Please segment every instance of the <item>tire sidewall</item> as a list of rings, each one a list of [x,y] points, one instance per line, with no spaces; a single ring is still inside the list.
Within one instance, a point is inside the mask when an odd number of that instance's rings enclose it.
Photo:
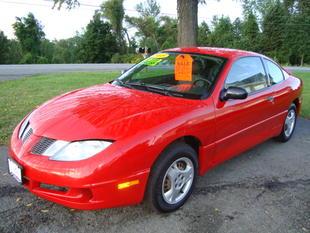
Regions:
[[[175,210],[183,206],[192,193],[197,179],[198,171],[198,167],[197,154],[189,145],[179,143],[174,145],[162,154],[159,163],[154,166],[155,169],[159,169],[156,171],[154,171],[155,175],[153,178],[156,182],[153,182],[152,196],[153,196],[152,201],[154,206],[159,210],[163,212],[170,212]],[[162,192],[162,185],[167,171],[173,162],[184,157],[185,157],[191,160],[193,164],[194,168],[194,176],[192,184],[190,189],[186,195],[182,200],[175,204],[170,204],[165,201]]]
[[[281,135],[282,136],[282,140],[285,142],[289,140],[290,140],[290,139],[293,135],[296,127],[297,117],[297,112],[295,104],[292,104],[288,110],[286,117],[284,121],[283,127]],[[288,137],[285,133],[285,125],[286,119],[288,115],[291,110],[294,110],[295,114],[294,128],[293,129],[290,135]]]

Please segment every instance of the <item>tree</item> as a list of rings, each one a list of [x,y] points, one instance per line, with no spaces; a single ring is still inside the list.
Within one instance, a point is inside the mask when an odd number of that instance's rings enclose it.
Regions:
[[[19,41],[23,52],[26,57],[25,58],[27,57],[26,62],[29,63],[35,62],[37,58],[40,54],[40,47],[41,43],[44,38],[45,35],[43,31],[43,27],[39,22],[34,16],[31,12],[25,17],[20,18],[18,17],[17,16],[16,21],[13,25],[14,31],[15,29],[15,34]]]
[[[222,16],[221,18],[214,17],[213,22],[212,20],[213,28],[214,28],[210,35],[210,42],[211,46],[222,47],[226,47],[233,48],[235,43],[234,31],[233,26],[229,18],[230,17],[226,17]]]
[[[198,16],[197,18],[198,10],[198,3],[204,3],[204,0],[177,0],[178,26],[178,46],[182,47],[185,46],[194,46],[197,44],[198,24]],[[156,1],[157,0],[147,0],[147,4],[151,8],[145,8],[145,5],[141,3],[137,5],[137,10],[143,18],[148,19],[146,22],[148,25],[157,24],[148,16],[158,16],[160,8]],[[143,39],[145,43],[151,43],[147,41],[151,41],[158,50],[160,46],[153,33],[150,37],[146,29],[141,23],[141,21],[136,21],[137,17],[128,17],[127,20],[130,24],[138,28],[142,29],[140,35],[147,34],[144,39]],[[78,0],[54,0],[54,6],[58,5],[58,9],[65,3],[69,9],[70,8],[77,6],[79,2]]]
[[[160,49],[165,49],[175,47],[177,46],[177,19],[166,16],[162,16],[161,18],[160,16],[160,27],[159,25],[157,36],[158,34],[158,42],[160,46]]]
[[[69,9],[73,8],[77,6],[79,6],[79,1],[77,0],[52,0],[54,1],[54,5],[53,8],[57,6],[58,4],[58,9],[60,9],[64,3],[65,5],[66,3],[67,8]]]
[[[246,15],[245,19],[242,25],[241,38],[242,38],[241,41],[242,42],[241,47],[243,49],[253,51],[259,51],[260,43],[260,35],[258,23],[255,15],[251,12],[249,12],[248,15]]]
[[[289,57],[289,62],[292,64],[299,64],[303,66],[305,61],[310,61],[310,40],[309,42],[310,34],[310,2],[303,0],[285,0],[284,5],[290,15],[286,28],[286,37],[284,42],[286,50],[289,51],[290,56]]]
[[[234,21],[232,25],[233,26],[232,31],[233,29],[234,44],[233,48],[244,49],[244,47],[245,47],[242,41],[242,31],[243,23],[239,17],[237,17]]]
[[[52,63],[54,51],[55,47],[55,44],[47,39],[43,39],[41,43],[40,53],[41,55],[39,59],[39,63]]]
[[[78,34],[77,35],[71,38],[67,39],[63,39],[58,41],[54,41],[54,51],[52,61],[52,63],[80,63],[81,59],[79,55],[79,51],[81,50],[81,44],[82,36]]]
[[[123,22],[124,16],[125,14],[123,4],[123,0],[108,0],[101,5],[101,9],[103,13],[103,15],[110,23],[114,32],[116,35],[118,44],[122,51],[124,51],[125,44],[124,43],[124,39],[123,32],[124,34]],[[130,40],[128,42],[130,45]]]
[[[204,21],[198,26],[198,35],[197,42],[198,46],[207,46],[209,43],[209,37],[211,32],[210,31],[208,24]]]
[[[126,16],[126,21],[130,26],[134,27],[138,30],[136,36],[140,38],[140,45],[144,47],[145,46],[150,48],[154,51],[158,51],[160,49],[159,38],[160,19],[159,15],[160,11],[160,8],[156,0],[147,0],[146,2],[140,3],[136,7],[136,9],[139,13],[139,17],[132,17]]]
[[[178,24],[178,46],[181,47],[196,46],[197,44],[198,20],[198,0],[177,0],[177,4]]]
[[[5,35],[4,35],[3,31],[0,31],[0,64],[4,64],[8,62],[8,51],[9,53],[8,47],[9,41]]]
[[[279,0],[276,3],[269,7],[269,9],[263,17],[262,28],[262,43],[264,47],[263,52],[267,53],[267,54],[280,62],[285,62],[286,58],[286,52],[283,51],[284,44],[286,33],[286,25],[288,20],[288,16],[282,4],[281,4]]]
[[[112,56],[117,50],[117,45],[116,38],[112,32],[111,24],[103,21],[100,14],[97,11],[88,25],[87,25],[85,33],[82,36],[81,40],[80,55],[82,62],[93,63],[100,63],[109,62]]]

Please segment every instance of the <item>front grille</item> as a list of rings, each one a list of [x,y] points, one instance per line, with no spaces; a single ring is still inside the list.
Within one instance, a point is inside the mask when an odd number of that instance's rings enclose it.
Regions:
[[[34,154],[42,155],[56,140],[55,139],[45,138],[47,137],[42,137],[38,143],[33,147],[31,153]]]
[[[23,134],[21,139],[23,143],[33,134],[33,130],[34,129],[30,128],[30,125],[28,130],[27,128],[27,131],[25,130],[24,134]]]
[[[58,191],[65,192],[69,190],[65,187],[63,187],[52,185],[47,184],[43,183],[40,183],[40,187],[44,189],[55,191]]]
[[[29,121],[24,123],[23,124],[21,128],[20,127],[19,137],[22,141],[24,144],[26,140],[33,134],[33,130],[30,125]]]

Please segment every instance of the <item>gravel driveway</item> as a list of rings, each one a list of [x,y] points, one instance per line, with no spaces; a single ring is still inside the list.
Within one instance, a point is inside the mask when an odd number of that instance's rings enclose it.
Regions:
[[[132,232],[136,233],[143,232],[208,232],[215,233],[220,232],[224,233],[277,232],[281,233],[292,232],[301,233],[310,231],[310,120],[299,119],[295,134],[290,142],[283,144],[270,140],[212,170],[203,177],[199,178],[196,189],[186,205],[177,212],[169,214],[161,214],[148,211],[143,205],[122,208],[93,211],[79,211],[66,208],[35,197],[14,181],[7,173],[6,157],[7,153],[6,147],[0,147],[0,232],[86,232]]]

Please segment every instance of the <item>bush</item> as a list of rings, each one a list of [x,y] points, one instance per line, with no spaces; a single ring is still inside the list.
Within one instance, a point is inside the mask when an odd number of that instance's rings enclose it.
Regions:
[[[33,55],[30,53],[26,53],[22,58],[20,61],[20,64],[33,64],[35,63],[35,59]]]
[[[40,57],[37,58],[37,64],[48,64],[49,62],[47,58],[45,57],[40,56]]]
[[[140,54],[122,54],[122,55],[118,53],[116,53],[112,56],[111,61],[113,63],[137,63],[143,60],[143,56]]]

